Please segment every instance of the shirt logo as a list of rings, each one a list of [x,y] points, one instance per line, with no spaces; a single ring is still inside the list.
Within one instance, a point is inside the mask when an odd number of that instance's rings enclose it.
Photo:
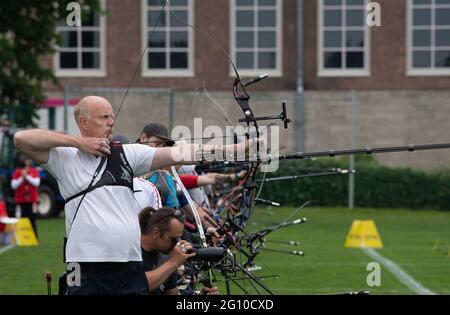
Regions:
[[[122,171],[121,179],[126,181],[130,183],[131,183],[132,180],[130,172],[126,169],[124,167],[120,166]]]

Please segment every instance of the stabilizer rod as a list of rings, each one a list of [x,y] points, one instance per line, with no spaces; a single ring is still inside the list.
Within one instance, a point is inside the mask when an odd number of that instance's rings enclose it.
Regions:
[[[351,155],[358,154],[377,154],[382,153],[405,152],[410,152],[432,150],[446,149],[450,149],[450,143],[442,143],[438,144],[429,144],[415,145],[413,144],[401,146],[377,147],[370,147],[353,149],[337,150],[310,152],[300,152],[295,154],[272,156],[272,159],[277,158],[280,160],[293,159],[301,159],[321,157],[331,157]]]

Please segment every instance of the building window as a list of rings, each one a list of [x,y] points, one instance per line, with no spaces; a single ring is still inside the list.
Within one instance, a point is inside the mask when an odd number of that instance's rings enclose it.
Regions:
[[[56,53],[54,57],[55,72],[57,76],[105,76],[105,17],[97,12],[93,12],[86,17],[82,16],[81,27],[67,25],[65,20],[61,22],[57,29],[62,40],[56,48]]]
[[[408,43],[408,74],[413,75],[450,75],[450,0],[409,0],[408,13],[409,20]]]
[[[142,19],[143,25],[143,45],[148,45],[143,63],[143,76],[193,76],[193,30],[186,23],[193,25],[193,0],[170,0],[169,3],[174,14],[167,8],[160,14],[166,0],[142,0],[143,10],[143,15]]]
[[[319,24],[318,28],[319,32],[319,46],[318,50],[319,54],[319,76],[367,76],[370,74],[369,65],[370,65],[369,48],[370,35],[369,28],[366,22],[367,13],[366,9],[368,2],[367,0],[319,0],[318,3]]]
[[[258,75],[264,73],[274,76],[282,76],[282,16],[282,0],[232,0],[231,28],[231,43],[232,57],[239,71],[244,75]]]

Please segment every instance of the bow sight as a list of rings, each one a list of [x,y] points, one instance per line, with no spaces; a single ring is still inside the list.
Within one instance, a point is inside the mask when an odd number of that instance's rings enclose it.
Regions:
[[[248,127],[252,122],[256,129],[258,129],[256,123],[258,121],[279,120],[283,121],[285,129],[288,129],[288,124],[292,122],[287,116],[286,105],[285,101],[282,102],[282,111],[279,115],[263,116],[255,117],[249,105],[249,101],[250,97],[246,91],[245,87],[262,80],[269,76],[265,74],[261,76],[247,81],[246,80],[243,84],[239,77],[235,79],[233,86],[233,94],[236,101],[244,112],[245,118],[239,119],[238,122],[246,122]],[[243,94],[239,94],[239,87],[241,87]],[[259,134],[257,130],[258,136]]]

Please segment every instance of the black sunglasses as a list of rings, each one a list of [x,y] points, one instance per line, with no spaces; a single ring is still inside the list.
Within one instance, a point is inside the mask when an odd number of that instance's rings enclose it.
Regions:
[[[181,218],[183,214],[183,212],[182,211],[178,209],[174,209],[174,211],[165,215],[164,215],[158,219],[152,224],[156,224],[164,219],[168,217]],[[157,212],[153,212],[153,214],[155,213]]]

